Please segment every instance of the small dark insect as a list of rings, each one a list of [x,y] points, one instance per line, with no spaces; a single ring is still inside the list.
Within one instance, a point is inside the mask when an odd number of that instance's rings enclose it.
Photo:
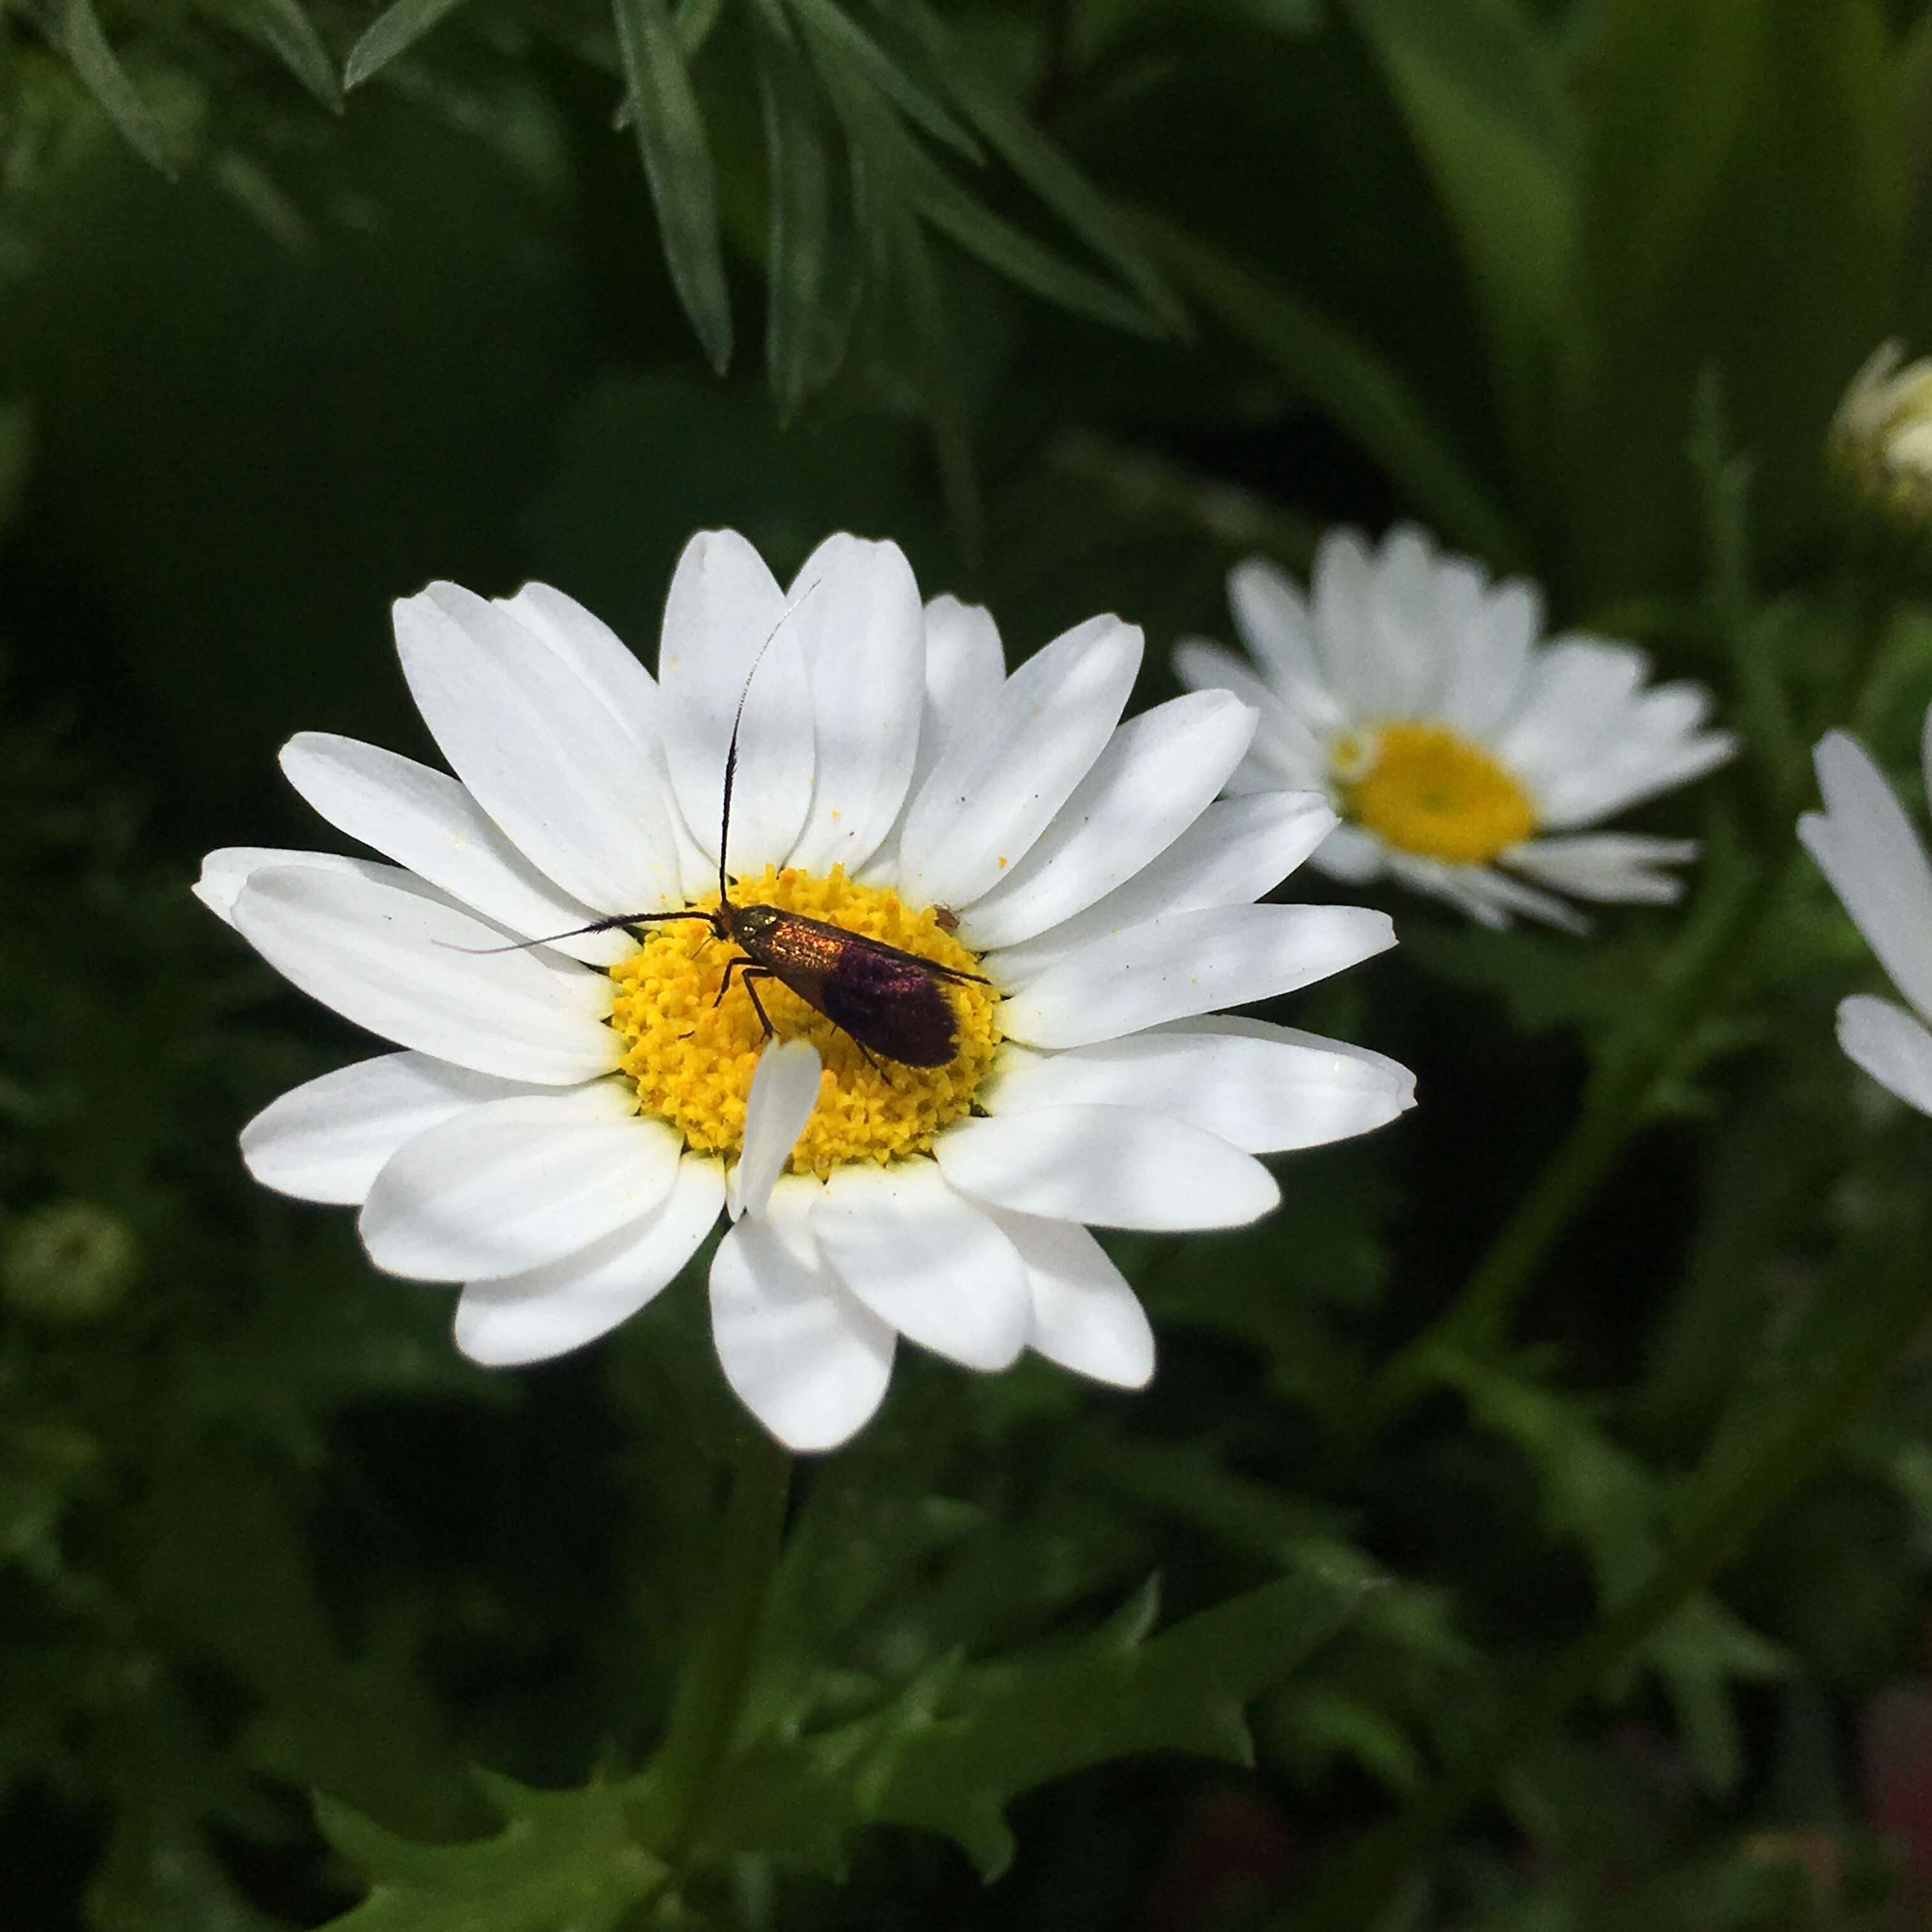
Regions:
[[[988,984],[983,976],[967,973],[830,923],[767,904],[737,907],[730,902],[726,862],[740,725],[753,679],[770,638],[752,664],[734,716],[724,770],[720,834],[719,904],[715,912],[694,909],[611,917],[554,938],[681,920],[705,921],[716,938],[736,944],[742,955],[728,962],[714,1005],[722,1000],[737,974],[769,1040],[775,1031],[756,990],[758,982],[775,979],[844,1030],[867,1054],[916,1067],[940,1067],[952,1060],[957,1048],[955,1018],[940,982]],[[957,928],[957,915],[941,907],[937,920],[945,931]]]
[[[957,932],[960,923],[958,915],[949,907],[942,905],[934,908],[934,920],[942,930],[950,934]]]

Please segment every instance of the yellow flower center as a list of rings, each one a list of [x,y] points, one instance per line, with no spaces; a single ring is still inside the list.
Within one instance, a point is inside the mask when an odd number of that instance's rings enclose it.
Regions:
[[[717,995],[728,962],[744,954],[695,920],[650,927],[638,952],[609,969],[615,990],[612,1022],[624,1046],[620,1068],[634,1081],[644,1112],[668,1119],[697,1151],[736,1155],[741,1146],[747,1096],[766,1037],[739,970],[721,1002]],[[778,1038],[807,1037],[824,1060],[818,1101],[791,1157],[792,1170],[825,1174],[847,1162],[888,1162],[929,1150],[938,1132],[969,1112],[999,1040],[994,990],[982,985],[935,982],[956,1019],[956,1051],[946,1066],[917,1068],[893,1060],[875,1047],[871,1062],[848,1034],[778,980],[760,979],[756,990]],[[768,905],[820,920],[967,973],[979,971],[978,959],[943,927],[935,909],[911,910],[890,890],[857,885],[836,867],[826,877],[767,867],[762,875],[740,880],[732,896],[735,906]],[[718,903],[715,892],[692,902],[695,909],[710,910]]]
[[[1392,847],[1453,865],[1480,865],[1532,835],[1536,823],[1533,805],[1523,788],[1490,754],[1444,724],[1397,720],[1338,741],[1331,753],[1346,815]]]

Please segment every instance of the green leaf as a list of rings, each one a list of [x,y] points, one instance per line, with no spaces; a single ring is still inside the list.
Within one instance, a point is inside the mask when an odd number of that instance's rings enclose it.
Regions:
[[[395,0],[362,34],[350,51],[345,64],[343,84],[346,90],[357,88],[419,40],[462,3],[464,0]]]
[[[1520,566],[1523,547],[1503,512],[1452,451],[1396,372],[1376,352],[1290,295],[1267,285],[1209,244],[1154,215],[1143,214],[1139,225],[1156,252],[1201,304],[1278,369],[1384,467],[1419,513],[1451,541],[1473,549],[1504,568]]]
[[[730,358],[733,326],[722,258],[716,182],[705,130],[676,32],[664,0],[614,0],[614,17],[626,85],[634,105],[634,127],[658,216],[672,284],[714,369],[722,373]]]
[[[831,378],[843,359],[862,285],[849,207],[840,204],[844,190],[835,162],[820,97],[796,55],[773,34],[760,38],[757,64],[767,154],[770,218],[767,266],[766,362],[780,421],[788,422],[807,396]]]
[[[1006,1868],[1014,1849],[1004,1811],[1022,1792],[1084,1767],[1152,1750],[1180,1750],[1240,1763],[1250,1756],[1244,1706],[1286,1676],[1348,1622],[1377,1581],[1374,1572],[1340,1552],[1325,1550],[1279,1580],[1189,1618],[1150,1640],[1157,1600],[1150,1583],[1098,1629],[1075,1645],[975,1667],[946,1663],[918,1680],[882,1711],[852,1724],[802,1738],[767,1737],[742,1759],[707,1827],[710,1850],[781,1846],[790,1858],[835,1871],[848,1833],[869,1822],[910,1826],[952,1838],[990,1880]]]
[[[1156,338],[1164,332],[1161,322],[1146,309],[1095,277],[1065,262],[960,189],[944,172],[908,147],[903,150],[907,188],[919,212],[934,227],[1014,283],[1073,312],[1130,333]]]
[[[342,104],[342,88],[332,58],[299,0],[218,0],[214,9],[274,52],[304,88],[323,106],[339,112]]]
[[[1576,238],[1578,136],[1571,111],[1537,30],[1515,0],[1352,0],[1351,17],[1376,56],[1451,224],[1487,322],[1495,373],[1522,482],[1547,462],[1552,380],[1575,341],[1574,258]]]
[[[329,1923],[336,1932],[548,1932],[566,1924],[574,1932],[614,1932],[629,1912],[663,1889],[668,1868],[634,1841],[628,1812],[638,1795],[637,1782],[595,1782],[580,1790],[546,1793],[496,1775],[478,1773],[478,1780],[506,1822],[495,1837],[454,1845],[422,1845],[389,1833],[345,1806],[324,1798],[317,1800],[317,1821],[332,1844],[371,1880],[372,1891],[363,1903]]]
[[[970,50],[920,0],[895,0],[883,10],[913,36],[955,100],[992,146],[1091,249],[1124,278],[1168,332],[1184,338],[1190,332],[1187,315],[1128,222],[1038,129],[982,68]]]
[[[1714,365],[1723,379],[1732,440],[1753,463],[1754,533],[1767,553],[1782,551],[1820,525],[1827,508],[1820,444],[1842,387],[1893,322],[1907,205],[1898,82],[1875,0],[1613,0],[1589,76],[1579,274],[1586,313],[1567,454],[1580,589],[1590,598],[1652,592],[1696,571],[1695,482],[1685,457],[1698,386]]]
[[[90,0],[44,0],[37,14],[50,41],[68,59],[82,84],[129,146],[167,178],[176,178],[178,166],[159,120],[135,88],[108,44]]]
[[[866,81],[885,95],[910,122],[970,162],[982,164],[985,155],[979,143],[926,90],[920,87],[885,50],[832,0],[788,0],[800,20],[829,47],[846,58]]]

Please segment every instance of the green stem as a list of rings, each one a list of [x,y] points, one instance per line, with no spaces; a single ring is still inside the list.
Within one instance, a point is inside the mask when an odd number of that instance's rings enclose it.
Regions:
[[[1547,1733],[1742,1546],[1768,1515],[1831,1453],[1844,1429],[1876,1390],[1925,1322],[1929,1292],[1916,1264],[1916,1244],[1902,1241],[1874,1247],[1874,1272],[1880,1276],[1866,1322],[1750,1455],[1728,1455],[1674,1544],[1645,1583],[1603,1622],[1563,1650],[1474,1750],[1401,1816],[1359,1840],[1320,1875],[1298,1907],[1280,1922],[1277,1932],[1359,1932],[1408,1885],[1463,1814],[1486,1796],[1519,1755]]]
[[[688,1848],[736,1742],[758,1636],[780,1554],[790,1480],[790,1457],[757,1427],[747,1425],[734,1446],[729,1498],[719,1526],[714,1585],[676,1695],[664,1740],[646,1775],[638,1834],[674,1862]]]
[[[1609,1054],[1578,1118],[1448,1309],[1390,1360],[1378,1378],[1368,1414],[1384,1423],[1438,1379],[1438,1366],[1448,1358],[1497,1352],[1516,1304],[1553,1244],[1652,1113],[1658,1095],[1678,1068],[1695,1028],[1730,985],[1802,861],[1796,850],[1782,868],[1736,872],[1714,883],[1659,974],[1656,998],[1637,1010],[1629,1031]]]

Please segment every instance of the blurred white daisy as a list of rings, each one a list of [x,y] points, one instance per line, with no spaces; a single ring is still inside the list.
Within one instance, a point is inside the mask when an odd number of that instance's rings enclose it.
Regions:
[[[1842,732],[1832,732],[1817,745],[1814,758],[1826,809],[1800,817],[1799,836],[1911,1010],[1881,998],[1856,994],[1841,1001],[1838,1011],[1838,1036],[1846,1055],[1881,1084],[1922,1113],[1932,1112],[1932,868],[1909,818],[1880,771],[1857,741]],[[1932,788],[1932,715],[1928,715],[1922,749],[1929,788]]]
[[[461,1282],[455,1336],[479,1362],[526,1363],[578,1347],[626,1319],[676,1275],[728,1204],[736,1216],[710,1270],[715,1342],[731,1385],[775,1436],[799,1450],[829,1448],[857,1430],[883,1397],[898,1336],[982,1371],[1004,1368],[1027,1347],[1086,1376],[1135,1387],[1152,1372],[1152,1335],[1136,1298],[1085,1226],[1180,1230],[1250,1222],[1280,1198],[1258,1154],[1320,1144],[1379,1126],[1412,1103],[1412,1076],[1381,1055],[1212,1010],[1288,993],[1390,945],[1388,919],[1364,908],[1256,904],[1333,824],[1320,797],[1274,791],[1215,802],[1253,734],[1254,712],[1226,692],[1185,696],[1117,727],[1142,653],[1137,630],[1102,616],[1059,637],[1009,677],[992,620],[946,597],[925,607],[898,549],[841,535],[820,546],[788,593],[742,537],[723,531],[693,538],[670,588],[656,680],[598,619],[546,586],[494,603],[439,584],[394,609],[404,676],[455,778],[353,740],[304,733],[282,754],[291,783],[329,823],[395,862],[248,848],[211,854],[196,891],[294,984],[398,1047],[285,1094],[244,1130],[243,1155],[259,1180],[302,1198],[356,1204],[372,1261],[399,1276]],[[735,947],[694,918],[504,947],[607,918],[716,905],[721,794],[733,716],[763,646],[743,712],[729,852],[734,906],[776,905],[983,978],[945,982],[954,1050],[936,1067],[870,1056],[807,1003],[769,979],[755,990],[778,1036],[770,1048],[740,970],[718,998]]]
[[[1317,868],[1353,885],[1389,874],[1496,927],[1519,914],[1576,931],[1587,926],[1567,900],[1664,902],[1678,896],[1680,881],[1659,868],[1694,857],[1696,842],[1583,831],[1610,814],[1705,772],[1732,754],[1732,734],[1702,728],[1709,696],[1690,682],[1643,689],[1648,660],[1632,646],[1577,635],[1540,642],[1541,602],[1534,587],[1518,580],[1493,585],[1472,560],[1439,554],[1424,533],[1406,526],[1394,530],[1375,550],[1354,530],[1330,532],[1316,553],[1310,596],[1270,562],[1251,559],[1232,572],[1228,590],[1235,627],[1254,662],[1205,640],[1184,641],[1175,653],[1178,676],[1193,689],[1229,688],[1260,710],[1262,722],[1232,788],[1313,788],[1325,793],[1343,821],[1313,855]]]

